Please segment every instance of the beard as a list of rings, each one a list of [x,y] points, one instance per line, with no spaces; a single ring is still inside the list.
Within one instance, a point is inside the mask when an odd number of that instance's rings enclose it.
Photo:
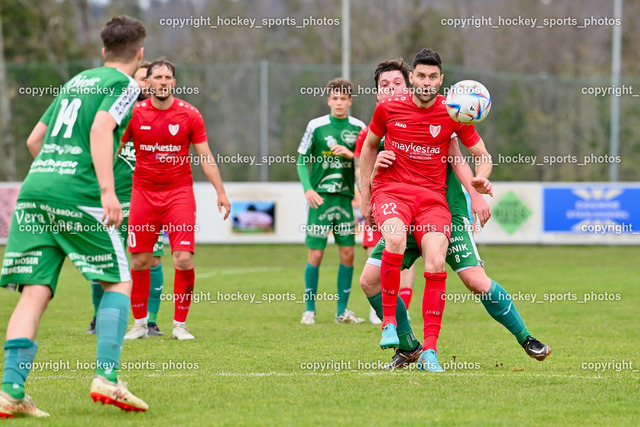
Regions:
[[[415,93],[420,102],[425,103],[427,103],[431,101],[437,96],[439,89],[439,87],[430,87],[426,88],[423,88]]]

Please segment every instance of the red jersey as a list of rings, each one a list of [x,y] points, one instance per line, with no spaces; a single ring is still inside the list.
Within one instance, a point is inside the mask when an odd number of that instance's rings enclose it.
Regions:
[[[361,155],[361,150],[369,130],[368,126],[362,129],[361,129],[357,136],[356,141],[354,153],[354,157],[359,158]]]
[[[154,107],[149,99],[136,103],[132,110],[132,116],[121,141],[133,141],[136,155],[136,164],[133,175],[133,186],[149,190],[161,191],[193,184],[189,155],[190,144],[205,143],[207,139],[203,118],[198,110],[187,102],[175,98],[172,104],[167,110],[160,110]]]
[[[429,108],[420,108],[413,103],[411,95],[391,96],[377,103],[369,128],[378,136],[385,136],[385,150],[392,150],[397,158],[390,167],[381,169],[374,178],[373,188],[385,183],[394,182],[405,183],[424,187],[443,194],[446,190],[446,167],[451,135],[455,132],[462,143],[469,148],[481,140],[473,125],[463,125],[453,120],[446,111],[444,95],[437,95],[435,103]]]

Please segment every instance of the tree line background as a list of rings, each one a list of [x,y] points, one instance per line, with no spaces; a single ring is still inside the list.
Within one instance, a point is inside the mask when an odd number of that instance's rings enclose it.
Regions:
[[[299,26],[305,17],[341,19],[341,0],[266,0],[258,2],[247,0],[177,0],[169,1],[9,0],[0,2],[0,180],[23,180],[32,160],[24,144],[29,133],[54,97],[20,94],[26,88],[59,86],[83,69],[101,65],[99,30],[112,15],[127,14],[141,19],[146,25],[145,60],[163,56],[176,64],[178,85],[193,93],[178,96],[197,106],[204,116],[213,153],[229,156],[236,154],[260,156],[260,124],[261,60],[268,73],[268,155],[294,155],[308,120],[327,113],[326,97],[304,94],[302,88],[322,87],[341,72],[341,25],[313,25],[302,28],[284,24],[285,18],[294,18]],[[541,29],[519,26],[454,28],[441,22],[443,18],[491,17],[495,25],[499,18],[575,18],[581,23],[584,18],[613,18],[613,4],[596,0],[493,0],[407,1],[351,0],[352,82],[363,91],[354,98],[351,114],[368,123],[375,105],[372,74],[376,64],[385,59],[402,56],[409,62],[422,47],[430,47],[439,52],[444,61],[445,87],[465,78],[481,81],[492,94],[492,113],[477,127],[495,161],[493,180],[550,181],[607,181],[609,166],[601,156],[609,155],[610,103],[613,95],[597,97],[583,92],[585,88],[610,87],[612,25],[594,25],[582,29],[569,25]],[[640,181],[640,97],[621,95],[620,181]],[[639,45],[640,2],[624,0],[621,83],[640,95],[640,54]],[[257,30],[244,26],[171,28],[160,24],[163,17],[210,17],[214,26],[218,18],[283,18],[283,24]],[[239,163],[221,163],[221,171],[226,181],[260,180],[260,167]],[[281,161],[268,167],[269,181],[297,180],[295,165]],[[537,157],[539,165],[499,161],[519,154]],[[551,165],[543,157],[568,155],[576,157]],[[584,156],[597,161],[581,166]],[[201,178],[199,166],[195,168],[196,179]]]

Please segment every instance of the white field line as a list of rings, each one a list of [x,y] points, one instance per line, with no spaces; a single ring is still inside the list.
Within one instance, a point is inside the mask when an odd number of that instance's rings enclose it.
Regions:
[[[205,273],[200,274],[196,273],[196,280],[203,278],[207,278],[216,276],[233,275],[237,275],[253,273],[257,273],[275,271],[283,270],[283,267],[248,267],[250,268],[228,269],[218,269]]]

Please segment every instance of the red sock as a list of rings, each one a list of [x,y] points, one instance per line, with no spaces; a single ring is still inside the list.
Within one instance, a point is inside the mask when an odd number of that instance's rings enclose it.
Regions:
[[[442,317],[445,305],[446,282],[447,272],[435,273],[430,273],[426,272],[424,275],[426,281],[422,307],[424,323],[424,349],[432,349],[437,352],[436,346],[441,327]]]
[[[150,269],[140,271],[136,271],[132,269],[131,273],[133,285],[132,284],[131,302],[132,312],[135,319],[144,319],[147,315],[147,309],[150,290]]]
[[[396,316],[397,296],[400,284],[400,278],[401,266],[403,258],[403,254],[392,253],[384,249],[382,254],[381,273],[382,298],[383,318],[383,327],[390,323],[397,325]]]
[[[401,298],[405,305],[408,310],[409,306],[412,296],[412,288],[401,288],[399,291],[399,297]]]
[[[194,269],[193,268],[189,270],[181,270],[175,269],[174,288],[174,301],[175,307],[174,316],[174,320],[178,322],[185,322],[188,314],[191,302],[195,279]]]

